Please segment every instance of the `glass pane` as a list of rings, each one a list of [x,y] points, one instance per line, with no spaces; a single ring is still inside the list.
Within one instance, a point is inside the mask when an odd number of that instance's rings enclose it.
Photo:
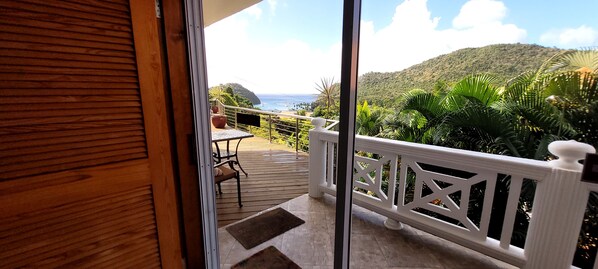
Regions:
[[[314,128],[310,116],[330,118],[326,126],[333,124],[339,115],[332,112],[338,107],[338,85],[340,70],[342,1],[277,1],[271,0],[258,3],[205,27],[209,92],[211,100],[213,118],[227,118],[222,128],[212,127],[213,134],[236,131],[253,135],[241,140],[236,148],[238,139],[224,139],[213,147],[217,162],[225,162],[228,156],[239,163],[233,166],[240,171],[241,208],[237,199],[237,181],[233,178],[222,182],[215,199],[218,218],[221,263],[224,269],[272,246],[293,262],[304,268],[316,266],[329,267],[333,265],[334,218],[334,197],[329,195],[316,199],[308,196],[309,130]],[[278,224],[285,224],[290,220],[282,218],[256,225],[243,230],[238,226],[274,212],[278,207],[306,222],[274,233]],[[257,245],[244,244],[252,239],[259,238]],[[321,91],[330,93],[329,98],[323,98],[318,95]]]

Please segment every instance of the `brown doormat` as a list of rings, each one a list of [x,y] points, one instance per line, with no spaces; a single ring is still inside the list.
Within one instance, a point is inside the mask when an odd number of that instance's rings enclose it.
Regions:
[[[297,269],[301,269],[301,268],[276,248],[270,245],[269,247],[256,253],[248,258],[232,266],[231,269]]]
[[[277,208],[267,212],[228,227],[226,229],[229,233],[247,249],[250,249],[306,222],[281,208]]]

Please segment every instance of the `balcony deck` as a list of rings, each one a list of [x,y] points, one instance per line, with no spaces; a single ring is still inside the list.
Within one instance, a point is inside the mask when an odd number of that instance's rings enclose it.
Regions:
[[[510,268],[514,267],[430,234],[405,225],[403,229],[398,231],[386,229],[383,224],[385,218],[378,214],[358,206],[353,206],[353,217],[350,262],[351,268],[417,268],[421,269],[428,268],[463,269]],[[274,246],[304,269],[311,268],[333,268],[335,198],[328,195],[317,199],[311,198],[306,194],[277,206],[283,208],[307,222],[251,249],[247,250],[226,231],[224,227],[219,229],[221,268],[229,268],[240,261],[269,246]]]
[[[333,263],[334,225],[334,208],[335,198],[327,195],[319,199],[310,198],[307,194],[308,190],[308,154],[304,153],[295,154],[294,150],[282,145],[271,144],[265,139],[255,137],[241,141],[239,152],[240,162],[250,176],[241,176],[243,207],[238,207],[236,197],[236,182],[230,181],[221,184],[224,194],[216,197],[219,226],[220,251],[222,268],[227,268],[272,244],[303,268],[332,268]],[[351,259],[351,268],[516,268],[514,267],[414,228],[407,226],[401,231],[388,230],[382,225],[385,218],[378,214],[354,205]],[[281,207],[303,219],[306,223],[247,251],[222,227],[275,207]]]
[[[236,195],[236,182],[230,180],[222,183],[223,194],[216,196],[218,223],[219,227],[229,224],[290,200],[308,192],[308,153],[302,153],[296,154],[294,150],[283,145],[270,144],[267,139],[254,137],[242,140],[239,146],[239,161],[249,176],[241,175],[242,208],[238,207]]]

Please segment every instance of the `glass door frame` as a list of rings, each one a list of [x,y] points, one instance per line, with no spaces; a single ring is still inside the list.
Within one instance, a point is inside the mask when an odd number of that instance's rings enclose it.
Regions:
[[[213,180],[201,180],[213,178],[213,166],[211,140],[211,125],[209,115],[209,101],[208,92],[202,0],[183,0],[185,5],[185,19],[187,30],[189,65],[191,87],[196,148],[196,155],[198,162],[199,188],[202,219],[202,228],[205,263],[205,268],[220,268],[218,241],[218,231]],[[357,90],[361,0],[343,0],[343,19],[340,108],[338,163],[339,178],[337,187],[335,233],[334,268],[349,268],[349,263],[353,179],[352,181],[354,155],[355,121]]]
[[[202,0],[183,0],[185,9],[185,19],[187,30],[188,58],[192,101],[193,121],[195,137],[197,168],[199,184],[199,195],[202,229],[201,233],[203,239],[205,268],[220,268],[220,263],[218,241],[218,229],[216,212],[215,193],[215,188],[212,180],[213,176],[213,166],[211,142],[211,131],[210,112],[207,79],[207,70],[205,48],[205,43]]]

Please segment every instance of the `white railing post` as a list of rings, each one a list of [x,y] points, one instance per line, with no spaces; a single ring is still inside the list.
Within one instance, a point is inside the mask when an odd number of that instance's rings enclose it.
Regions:
[[[319,134],[324,131],[325,119],[319,118],[314,118],[311,122],[316,128],[309,131],[309,196],[315,198],[322,197],[323,193],[320,189],[320,185],[325,182],[326,175],[325,171],[326,163],[326,142],[320,139]]]
[[[592,153],[596,151],[592,146],[570,140],[572,141],[555,141],[548,146],[550,152],[560,159],[551,161],[552,171],[548,176],[537,185],[535,197],[533,205],[531,221],[527,236],[525,247],[525,254],[527,261],[525,268],[534,269],[553,268],[557,269],[564,268],[570,268],[574,255],[581,225],[588,200],[589,192],[585,184],[580,181],[582,165],[577,162],[584,158],[586,153]]]

